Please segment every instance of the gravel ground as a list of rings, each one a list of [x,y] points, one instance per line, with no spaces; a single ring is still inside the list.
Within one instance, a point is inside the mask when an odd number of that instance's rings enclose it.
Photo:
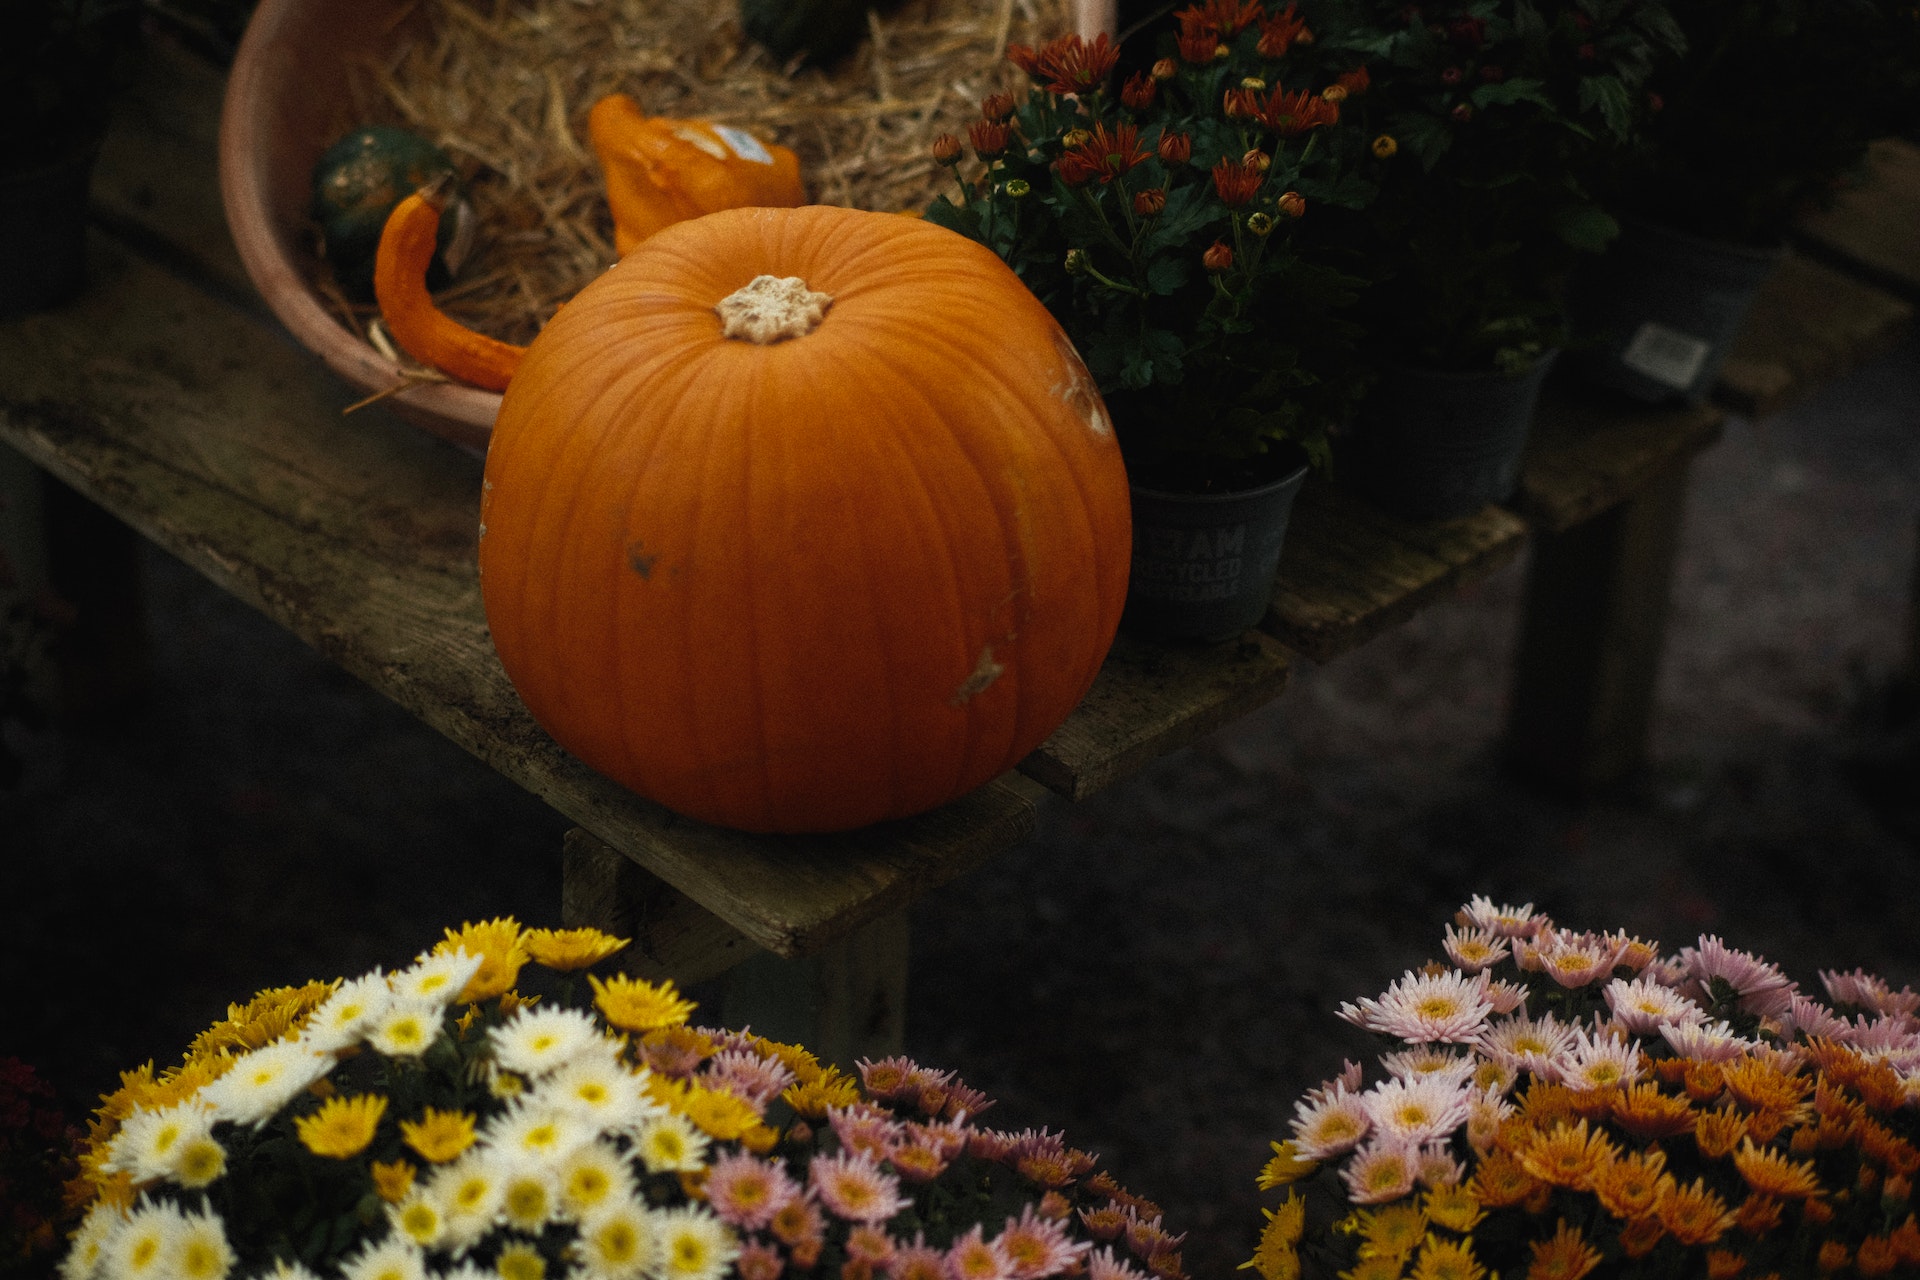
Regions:
[[[1503,779],[1496,756],[1524,566],[1518,564],[1324,669],[1303,665],[1283,699],[1090,802],[1046,806],[1037,837],[916,910],[908,1049],[1001,1098],[996,1123],[1063,1129],[1137,1190],[1162,1201],[1195,1275],[1225,1277],[1249,1251],[1260,1220],[1252,1177],[1300,1093],[1369,1047],[1332,1012],[1431,956],[1450,913],[1474,893],[1533,903],[1573,926],[1626,929],[1674,948],[1713,931],[1814,983],[1816,969],[1865,965],[1899,984],[1920,982],[1913,904],[1920,899],[1919,757],[1886,727],[1886,690],[1901,662],[1920,501],[1920,343],[1911,343],[1797,409],[1757,424],[1738,420],[1696,467],[1649,771],[1620,795],[1577,809],[1534,796]],[[7,884],[0,968],[13,990],[0,1049],[37,1063],[77,1117],[122,1066],[175,1059],[191,1035],[256,988],[399,962],[458,920],[512,911],[531,924],[557,924],[562,819],[175,562],[148,552],[156,681],[147,702],[114,724],[58,734],[5,730],[30,767],[0,804]]]

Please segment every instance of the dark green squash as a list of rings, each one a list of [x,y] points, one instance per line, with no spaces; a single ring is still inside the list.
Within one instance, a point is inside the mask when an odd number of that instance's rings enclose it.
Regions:
[[[440,288],[457,269],[472,232],[473,216],[460,195],[460,177],[450,157],[430,140],[394,126],[373,126],[353,131],[330,146],[317,163],[313,175],[312,215],[320,233],[322,255],[330,264],[343,291],[356,300],[371,300],[374,258],[385,221],[401,200],[425,185],[445,175],[454,183],[449,215],[441,220],[438,247],[428,280],[430,287]]]

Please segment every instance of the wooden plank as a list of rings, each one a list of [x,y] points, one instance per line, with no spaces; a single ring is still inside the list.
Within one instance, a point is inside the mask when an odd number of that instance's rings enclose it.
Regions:
[[[684,985],[715,977],[759,952],[748,937],[582,827],[567,831],[563,843],[562,920],[565,927],[592,927],[614,936],[630,938],[632,943],[612,960],[619,970],[653,981],[670,978]]]
[[[1034,823],[1031,785],[1012,775],[921,818],[834,836],[757,839],[680,818],[601,778],[562,751],[528,716],[491,649],[480,602],[475,557],[480,462],[376,410],[342,417],[350,391],[269,327],[96,236],[89,292],[68,307],[0,327],[0,438],[282,624],[459,744],[771,951],[797,956],[905,905],[922,892],[1024,838]]]
[[[1423,524],[1395,518],[1332,484],[1310,481],[1297,500],[1282,554],[1272,607],[1261,626],[1285,645],[1322,663],[1348,651],[1464,584],[1493,571],[1516,555],[1527,533],[1523,520],[1493,505],[1465,518]]]
[[[1538,411],[1523,461],[1521,481],[1513,506],[1527,521],[1543,532],[1560,533],[1589,520],[1635,494],[1720,437],[1725,412],[1713,406],[1666,408],[1631,407],[1550,382]]]
[[[1839,193],[1831,207],[1802,219],[1795,237],[1808,247],[1910,298],[1920,298],[1920,144],[1899,137],[1877,140],[1868,151],[1869,175],[1866,180]]]
[[[1582,800],[1629,777],[1644,761],[1690,462],[1684,455],[1630,498],[1575,526],[1537,537],[1530,561],[1506,740],[1507,765],[1517,776],[1552,793]]]
[[[1754,418],[1769,415],[1808,395],[1824,383],[1838,378],[1896,346],[1911,325],[1915,311],[1911,303],[1798,253],[1790,253],[1760,291],[1720,371],[1714,399],[1734,412]]]
[[[1019,766],[1021,773],[1070,799],[1080,800],[1280,695],[1290,669],[1287,654],[1275,640],[1252,631],[1224,644],[1180,646],[1118,636],[1089,694],[1060,728]]]

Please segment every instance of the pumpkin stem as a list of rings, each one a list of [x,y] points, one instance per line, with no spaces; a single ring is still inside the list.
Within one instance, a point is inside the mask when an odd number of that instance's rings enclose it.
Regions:
[[[830,294],[813,291],[804,279],[797,277],[778,277],[764,274],[758,276],[716,304],[714,309],[722,321],[724,337],[766,345],[809,334],[820,324],[834,299]]]

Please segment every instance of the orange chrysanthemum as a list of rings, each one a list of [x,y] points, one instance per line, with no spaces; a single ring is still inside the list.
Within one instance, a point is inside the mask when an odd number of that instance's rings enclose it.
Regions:
[[[1731,1153],[1748,1132],[1747,1118],[1731,1108],[1699,1113],[1694,1128],[1696,1144],[1703,1155],[1710,1159],[1720,1159]]]
[[[1823,1274],[1833,1274],[1847,1267],[1852,1260],[1851,1251],[1842,1243],[1836,1240],[1827,1240],[1821,1246],[1817,1255],[1817,1265]]]
[[[1788,1074],[1772,1064],[1756,1058],[1745,1058],[1724,1068],[1722,1076],[1726,1090],[1740,1104],[1750,1110],[1789,1112],[1799,1106],[1813,1088],[1813,1081],[1804,1076]]]
[[[1881,1235],[1870,1235],[1861,1241],[1854,1259],[1854,1266],[1859,1273],[1866,1276],[1884,1275],[1889,1273],[1901,1262],[1889,1236]]]
[[[1579,1280],[1594,1270],[1602,1260],[1602,1254],[1563,1218],[1559,1222],[1555,1235],[1544,1241],[1531,1242],[1532,1261],[1527,1272],[1527,1280]]]
[[[1689,1097],[1700,1103],[1709,1102],[1719,1097],[1724,1088],[1724,1074],[1719,1064],[1714,1062],[1688,1060],[1682,1079],[1683,1086]]]
[[[1909,1266],[1920,1266],[1920,1222],[1910,1213],[1906,1220],[1897,1227],[1890,1235],[1890,1241],[1902,1263]]]
[[[1744,1272],[1746,1267],[1746,1258],[1738,1252],[1726,1249],[1713,1249],[1706,1254],[1707,1280],[1733,1280]]]
[[[1778,1199],[1760,1194],[1750,1194],[1735,1213],[1735,1225],[1748,1236],[1759,1237],[1777,1228],[1782,1220],[1783,1205]]]
[[[1516,1153],[1526,1171],[1542,1182],[1583,1191],[1592,1189],[1594,1175],[1616,1154],[1616,1149],[1603,1128],[1590,1129],[1587,1121],[1582,1119],[1573,1125],[1557,1124],[1547,1133],[1536,1132],[1532,1141]]]
[[[1574,1092],[1562,1085],[1542,1082],[1535,1080],[1520,1101],[1520,1112],[1530,1124],[1541,1129],[1551,1128],[1555,1123],[1572,1121],[1577,1117]]]
[[[1674,1178],[1664,1172],[1666,1153],[1656,1148],[1610,1159],[1596,1174],[1593,1180],[1594,1193],[1611,1215],[1620,1219],[1632,1219],[1656,1212],[1661,1201],[1675,1187]]]
[[[1746,1138],[1733,1155],[1733,1162],[1750,1187],[1756,1192],[1786,1199],[1801,1199],[1820,1194],[1822,1189],[1811,1162],[1793,1163],[1777,1151],[1756,1146],[1751,1138]]]
[[[1057,162],[1060,175],[1069,185],[1081,185],[1092,180],[1108,184],[1150,157],[1149,151],[1139,144],[1138,128],[1131,124],[1117,124],[1110,132],[1104,122],[1096,125],[1084,142],[1063,152]]]
[[[369,1168],[376,1193],[382,1201],[395,1205],[405,1198],[414,1185],[416,1171],[414,1166],[403,1158],[390,1162],[372,1161]]]
[[[1635,1138],[1646,1143],[1690,1131],[1693,1127],[1694,1119],[1691,1103],[1684,1097],[1662,1093],[1656,1083],[1645,1080],[1611,1096],[1613,1122]]]
[[[1522,1202],[1538,1183],[1515,1156],[1504,1150],[1494,1150],[1480,1162],[1470,1183],[1475,1199],[1485,1208],[1503,1208]]]
[[[1696,1179],[1692,1184],[1675,1187],[1662,1201],[1656,1216],[1670,1235],[1685,1245],[1701,1245],[1715,1242],[1733,1226],[1734,1216],[1719,1195],[1706,1186],[1704,1179]]]
[[[1623,1252],[1630,1260],[1643,1257],[1654,1249],[1665,1235],[1665,1227],[1658,1214],[1653,1214],[1631,1220],[1625,1224],[1621,1230],[1619,1240]]]

